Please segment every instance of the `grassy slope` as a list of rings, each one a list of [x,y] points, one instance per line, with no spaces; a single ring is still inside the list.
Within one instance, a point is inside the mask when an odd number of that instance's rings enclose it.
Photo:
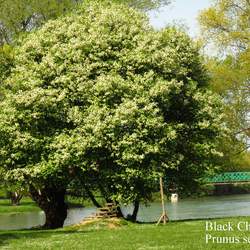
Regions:
[[[105,227],[99,223],[87,226],[69,227],[58,230],[42,230],[4,231],[0,232],[0,249],[35,249],[54,250],[58,249],[87,250],[132,250],[155,249],[166,249],[183,250],[188,249],[192,250],[215,249],[221,250],[236,249],[250,249],[250,244],[212,244],[214,243],[205,244],[205,221],[188,221],[184,222],[171,222],[164,226],[157,226],[154,224],[130,224],[118,226],[107,221]],[[212,232],[213,236],[250,236],[250,233],[236,231],[234,232]],[[235,218],[219,219],[216,222],[225,223],[229,221],[236,224],[240,221],[250,221],[250,217]]]

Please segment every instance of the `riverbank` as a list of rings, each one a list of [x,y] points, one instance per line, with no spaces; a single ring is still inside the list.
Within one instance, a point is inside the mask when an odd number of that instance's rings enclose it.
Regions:
[[[28,197],[24,197],[26,198],[22,198],[20,205],[16,206],[11,205],[10,199],[0,199],[0,214],[13,213],[31,212],[37,211],[41,211],[39,207],[38,207],[34,201]]]
[[[54,230],[30,230],[8,231],[0,231],[0,248],[17,250],[25,249],[29,250],[50,249],[57,250],[55,249],[94,250],[125,250],[160,249],[170,249],[181,250],[190,249],[194,250],[213,249],[225,250],[232,249],[249,249],[250,245],[243,239],[250,237],[250,233],[246,231],[241,231],[237,230],[236,225],[240,222],[250,222],[250,217],[238,217],[236,218],[228,218],[212,220],[206,220],[210,222],[227,225],[229,221],[235,230],[233,231],[223,231],[217,232],[214,230],[211,232],[206,232],[205,224],[205,220],[186,221],[178,222],[170,222],[165,225],[145,224],[135,224],[122,220],[102,220],[91,223],[75,226],[66,227],[62,229]],[[206,234],[215,237],[214,244],[210,238],[206,244]],[[231,240],[231,243],[218,243],[223,239]],[[239,243],[233,243],[231,239],[239,239]]]
[[[4,198],[0,198],[0,214],[8,214],[6,213],[14,214],[26,212],[31,212],[42,211],[34,201],[29,197],[25,197],[21,199],[20,204],[20,205],[15,206],[11,205],[11,203],[10,199]],[[84,204],[78,200],[70,197],[67,199],[67,201],[69,208],[77,208],[84,207]]]

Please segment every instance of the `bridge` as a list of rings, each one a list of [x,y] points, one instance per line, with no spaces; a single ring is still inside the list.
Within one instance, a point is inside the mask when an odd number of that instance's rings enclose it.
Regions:
[[[243,184],[250,183],[250,172],[224,172],[211,177],[206,178],[205,181],[208,185],[211,184],[219,185],[230,184]]]

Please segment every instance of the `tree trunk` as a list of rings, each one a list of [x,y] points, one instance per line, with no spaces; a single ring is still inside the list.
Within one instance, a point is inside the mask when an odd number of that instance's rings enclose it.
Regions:
[[[11,201],[11,205],[14,206],[19,206],[20,204],[21,198],[22,200],[23,195],[17,191],[13,192],[9,192],[8,195]]]
[[[139,200],[135,200],[134,204],[134,208],[133,212],[131,216],[131,221],[136,222],[137,216],[139,209]]]
[[[59,189],[51,187],[47,187],[45,188],[40,190],[36,190],[33,188],[30,189],[30,193],[32,197],[32,198],[45,213],[46,220],[44,226],[42,227],[52,229],[63,227],[64,221],[66,219],[67,215],[67,204],[65,203],[65,199],[66,189]]]
[[[121,208],[118,202],[116,202],[117,208],[117,217],[120,218],[124,218],[124,216],[122,212]]]
[[[98,185],[100,191],[102,195],[105,199],[107,203],[113,203],[117,205],[117,217],[120,218],[124,218],[123,214],[120,207],[119,202],[113,200],[108,197],[107,193],[103,187],[99,182]]]
[[[9,192],[9,196],[11,201],[11,205],[13,206],[17,206],[20,205],[20,201],[21,201],[23,195],[17,191],[13,192]]]
[[[95,206],[99,208],[102,206],[98,203],[93,194],[90,190],[90,188],[89,190],[86,186],[85,189],[87,193],[87,194],[91,200],[94,205]]]
[[[104,198],[107,203],[112,203],[113,202],[108,196],[106,191],[103,186],[99,183],[98,182],[98,187],[101,194]]]

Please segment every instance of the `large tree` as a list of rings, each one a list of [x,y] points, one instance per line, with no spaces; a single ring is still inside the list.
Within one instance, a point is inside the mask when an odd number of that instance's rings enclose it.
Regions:
[[[249,117],[250,109],[250,26],[250,2],[247,0],[214,0],[211,7],[201,12],[199,19],[201,25],[203,38],[209,45],[211,49],[216,47],[217,53],[217,58],[210,58],[208,63],[212,77],[212,89],[224,97],[225,103],[225,108],[226,120],[232,131],[231,137],[233,142],[229,142],[234,145],[237,141],[244,144],[243,150],[239,148],[243,146],[234,147],[228,151],[231,155],[236,155],[245,149],[249,147],[250,131],[250,121]]]
[[[15,45],[18,38],[26,36],[30,32],[35,30],[40,27],[49,20],[54,19],[78,8],[78,7],[82,0],[51,0],[53,1],[42,0],[38,1],[34,0],[28,0],[0,1],[0,45],[2,45],[0,48],[0,100],[1,98],[1,84],[4,79],[10,72],[14,62],[14,52],[15,48],[9,45]],[[127,4],[129,6],[143,11],[147,11],[153,8],[157,8],[170,2],[167,0],[159,0],[155,1],[149,0],[111,0],[114,2]]]
[[[207,78],[198,50],[187,35],[173,28],[157,31],[150,27],[146,17],[133,9],[118,4],[97,4],[84,5],[78,12],[45,24],[40,30],[29,35],[17,49],[15,59],[15,67],[5,82],[5,95],[0,108],[0,165],[3,166],[6,181],[25,182],[29,187],[32,197],[45,212],[46,216],[45,226],[53,228],[62,226],[68,211],[64,201],[66,189],[70,182],[80,178],[82,185],[89,191],[98,189],[107,200],[126,203],[144,201],[148,201],[160,175],[178,175],[176,182],[189,188],[207,173],[212,171],[220,154],[217,144],[223,129],[219,98],[206,90]]]

